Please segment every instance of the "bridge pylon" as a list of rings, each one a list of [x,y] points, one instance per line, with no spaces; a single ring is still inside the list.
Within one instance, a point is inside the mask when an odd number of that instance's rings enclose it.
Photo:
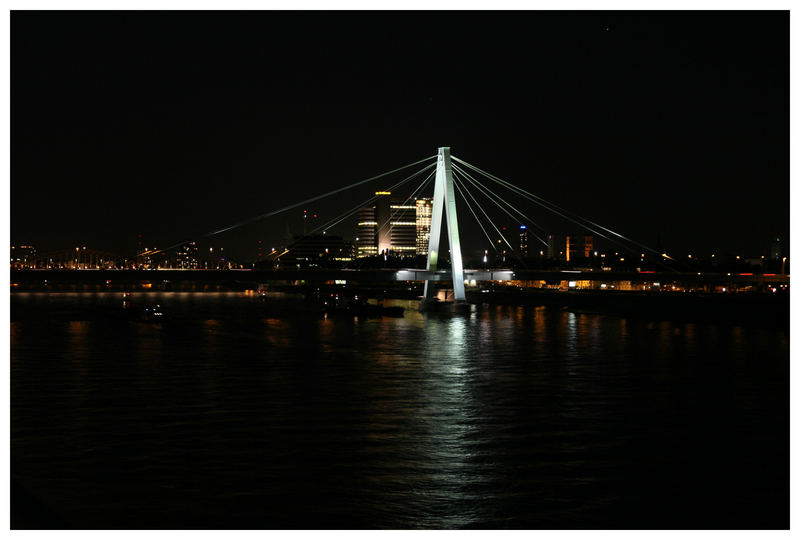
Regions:
[[[450,152],[450,147],[439,147],[438,152],[429,243],[426,269],[430,271],[437,270],[440,251],[440,242],[443,217],[447,219],[447,229],[452,272],[452,278],[455,302],[466,302],[463,265],[460,242]],[[433,300],[434,288],[432,281],[426,280],[424,287],[424,302]]]

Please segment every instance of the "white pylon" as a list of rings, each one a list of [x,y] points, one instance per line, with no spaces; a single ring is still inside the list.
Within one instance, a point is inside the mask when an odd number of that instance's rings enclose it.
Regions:
[[[447,219],[447,227],[452,273],[452,278],[455,302],[466,302],[464,282],[463,264],[460,245],[450,153],[450,147],[439,147],[438,153],[434,192],[428,253],[426,270],[435,271],[438,264],[443,212]],[[432,300],[434,289],[431,282],[426,279],[424,289],[424,301]]]

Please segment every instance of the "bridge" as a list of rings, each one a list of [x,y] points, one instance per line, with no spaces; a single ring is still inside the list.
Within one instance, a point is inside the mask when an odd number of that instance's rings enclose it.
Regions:
[[[514,253],[515,249],[490,217],[476,195],[480,195],[518,223],[524,222],[544,230],[516,207],[517,200],[529,202],[629,252],[649,252],[661,264],[674,259],[609,228],[577,215],[526,190],[451,155],[449,147],[440,147],[436,155],[372,177],[205,234],[197,238],[210,237],[354,188],[420,164],[425,164],[420,170],[389,187],[387,191],[395,189],[433,169],[408,198],[412,198],[434,178],[430,233],[425,268],[387,269],[314,269],[286,268],[267,270],[81,270],[81,281],[108,280],[141,281],[183,281],[192,280],[257,282],[286,281],[324,282],[328,281],[367,282],[424,282],[423,302],[434,301],[436,284],[451,281],[455,303],[466,303],[465,282],[524,282],[543,281],[549,284],[563,282],[606,282],[625,281],[633,283],[681,282],[707,286],[748,283],[757,285],[788,284],[788,275],[737,273],[680,272],[673,268],[666,271],[621,272],[594,270],[464,269],[463,262],[456,193],[477,222],[493,250],[497,251],[497,242],[502,242]],[[372,197],[310,232],[305,237],[326,231],[375,201],[382,192]],[[63,279],[47,270],[14,271],[13,280]],[[440,269],[442,229],[446,225],[450,260],[450,269]],[[79,268],[81,252],[65,251],[63,256]],[[489,183],[512,193],[514,204],[489,187]],[[397,215],[397,210],[380,227],[375,234],[377,238],[387,238],[381,231]],[[182,242],[163,249],[146,252],[141,255],[149,255],[173,249],[186,243]],[[531,236],[543,244],[548,244],[529,227]],[[488,233],[493,230],[501,240],[495,241]]]
[[[405,282],[431,282],[444,283],[452,281],[452,270],[402,269],[344,269],[208,270],[166,269],[152,270],[124,270],[90,269],[66,272],[62,270],[12,270],[12,281],[34,283],[68,281],[96,284],[106,283],[173,282],[235,282],[254,285],[273,282],[295,282],[318,283],[344,281],[348,283]],[[666,283],[677,282],[703,285],[750,284],[782,285],[789,283],[789,275],[741,273],[683,272],[625,272],[603,271],[494,269],[479,270],[464,269],[463,273],[464,281],[481,283],[518,281],[522,282],[543,281],[549,283],[568,281],[651,283],[655,282]]]

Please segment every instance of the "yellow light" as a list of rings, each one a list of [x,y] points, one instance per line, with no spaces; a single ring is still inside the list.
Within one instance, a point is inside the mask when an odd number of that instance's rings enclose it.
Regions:
[[[375,192],[375,195],[391,195],[391,192],[385,191],[379,191]]]

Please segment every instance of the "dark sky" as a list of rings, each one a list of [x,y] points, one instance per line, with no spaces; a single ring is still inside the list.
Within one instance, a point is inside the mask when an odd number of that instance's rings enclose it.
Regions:
[[[788,12],[594,12],[329,12],[12,12],[12,143],[11,242],[32,242],[42,251],[81,245],[132,254],[139,232],[147,244],[163,247],[435,154],[437,146],[451,146],[453,154],[577,213],[654,247],[659,234],[664,248],[672,252],[765,254],[772,236],[789,234]],[[279,246],[287,231],[302,233],[300,209],[229,232],[211,241],[245,260],[253,258],[255,239]],[[386,186],[378,183],[311,206],[328,219]],[[577,228],[520,202],[518,206],[553,232],[573,232]],[[482,249],[485,241],[476,226],[465,224],[461,235],[468,248]],[[352,219],[336,230],[350,237]],[[470,215],[459,206],[463,222]]]

